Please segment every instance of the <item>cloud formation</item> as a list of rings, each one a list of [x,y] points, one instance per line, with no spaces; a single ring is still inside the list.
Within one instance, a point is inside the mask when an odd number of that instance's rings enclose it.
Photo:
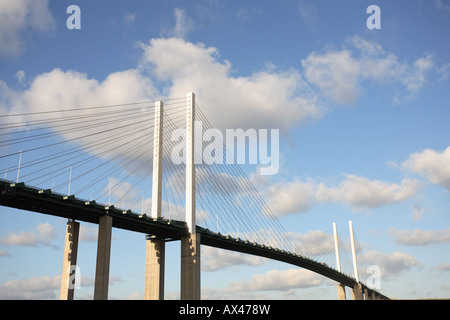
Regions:
[[[357,210],[365,208],[372,209],[387,205],[404,201],[412,197],[421,189],[422,185],[418,180],[412,179],[403,179],[400,184],[376,180],[371,180],[365,177],[349,174],[345,174],[338,184],[313,180],[301,181],[297,179],[291,182],[282,182],[274,184],[265,191],[265,195],[269,206],[276,214],[283,215],[307,211],[314,205],[320,203],[341,203],[349,206]]]
[[[187,15],[184,9],[176,8],[174,10],[175,24],[175,26],[168,32],[170,36],[172,36],[178,38],[185,38],[188,33],[194,29],[194,22]]]
[[[450,147],[448,147],[442,151],[438,151],[430,149],[427,149],[421,152],[417,152],[410,155],[408,159],[402,164],[402,168],[426,178],[433,183],[441,186],[450,191]]]
[[[29,33],[51,33],[56,29],[55,20],[48,7],[48,0],[16,0],[12,1],[1,1],[0,6],[0,57],[18,57],[24,53],[26,46],[26,38]]]
[[[256,274],[247,282],[230,283],[230,290],[241,291],[269,291],[271,290],[286,291],[294,289],[307,288],[318,286],[323,283],[323,277],[306,269],[292,268],[285,270],[271,270],[264,274]]]
[[[153,39],[147,44],[140,44],[144,52],[141,66],[149,71],[156,83],[171,84],[161,89],[166,96],[173,97],[185,96],[186,92],[194,91],[199,97],[198,104],[212,124],[220,129],[229,128],[277,128],[285,130],[308,118],[317,118],[323,116],[323,109],[317,102],[315,95],[311,92],[298,71],[292,70],[281,72],[275,72],[268,70],[258,71],[246,77],[232,77],[232,63],[221,58],[216,48],[184,41],[178,38]]]
[[[328,50],[323,53],[311,52],[302,62],[306,79],[312,84],[320,88],[324,95],[330,98],[334,102],[340,104],[351,104],[356,102],[358,98],[363,92],[362,81],[371,81],[380,84],[393,84],[400,87],[402,92],[407,92],[402,96],[398,96],[393,99],[397,101],[414,96],[426,82],[426,74],[434,67],[434,61],[432,56],[428,54],[418,59],[412,64],[400,61],[396,55],[387,52],[377,43],[368,41],[358,36],[352,36],[341,49]]]
[[[30,81],[30,86],[22,92],[11,90],[5,82],[0,83],[1,96],[0,105],[11,113],[45,111],[134,102],[159,98],[183,97],[190,91],[197,93],[199,106],[214,126],[220,129],[229,128],[275,128],[286,131],[309,118],[321,118],[325,111],[319,104],[315,95],[296,70],[278,72],[263,70],[246,77],[232,77],[232,63],[221,59],[216,48],[193,43],[177,38],[161,38],[152,40],[147,44],[140,44],[143,51],[141,63],[137,68],[112,73],[102,81],[91,78],[86,74],[71,70],[65,71],[57,69],[40,74]]]
[[[450,243],[450,228],[439,230],[424,230],[418,229],[406,230],[402,230],[391,228],[388,232],[391,238],[393,238],[396,243],[401,244],[412,246],[424,246],[432,244],[445,243]]]
[[[60,288],[61,276],[52,276],[35,277],[27,279],[6,281],[0,285],[0,299],[10,300],[25,299],[35,300],[36,299],[56,299],[56,295],[54,291]]]
[[[17,232],[11,231],[0,239],[0,244],[7,246],[29,246],[33,247],[42,246],[49,246],[54,247],[50,241],[55,239],[57,236],[56,232],[53,230],[53,226],[48,223],[40,223],[35,229],[35,231],[28,231],[30,232],[21,231]]]
[[[406,272],[414,267],[419,267],[423,265],[412,256],[406,253],[398,252],[394,252],[391,254],[386,254],[381,252],[371,251],[359,256],[358,257],[358,261],[362,264],[375,265],[379,267],[381,273],[380,275],[382,279],[388,279],[397,276]]]
[[[383,206],[402,202],[413,198],[427,184],[422,181],[406,177],[399,183],[395,183],[378,180],[371,180],[366,177],[349,174],[344,174],[341,179],[334,183],[329,179],[325,181],[314,179],[307,179],[303,181],[296,178],[289,182],[278,182],[267,187],[263,192],[266,197],[269,206],[277,215],[284,215],[308,211],[315,205],[321,203],[341,203],[349,206],[356,210],[377,208]],[[432,183],[442,186],[445,190],[450,190],[450,146],[441,151],[429,149],[419,152],[413,153],[398,167],[405,171],[420,175]],[[422,215],[423,210],[420,205],[413,204],[413,213],[416,219]]]
[[[258,266],[263,264],[265,260],[263,258],[229,251],[225,250],[220,250],[215,248],[204,246],[202,249],[202,271],[215,271],[223,269],[228,267],[235,266],[243,265]]]
[[[152,39],[147,43],[138,44],[142,52],[140,63],[136,68],[112,73],[102,81],[89,78],[87,74],[57,69],[41,74],[31,80],[29,88],[21,92],[11,90],[4,82],[0,83],[2,94],[1,104],[8,106],[16,112],[28,112],[133,102],[151,99],[184,97],[188,91],[197,93],[199,106],[213,125],[219,129],[232,128],[276,128],[285,133],[290,129],[310,119],[322,118],[328,111],[319,97],[323,95],[331,97],[333,101],[344,104],[354,103],[361,93],[361,82],[367,79],[377,81],[401,83],[408,93],[416,93],[426,81],[425,75],[433,66],[433,58],[429,55],[418,59],[411,65],[400,62],[395,55],[386,53],[379,44],[354,37],[347,41],[348,47],[341,50],[328,51],[322,54],[312,52],[302,61],[303,71],[292,68],[287,70],[276,70],[276,67],[264,67],[247,76],[234,76],[232,63],[222,58],[217,48],[183,40],[178,33],[175,37]],[[174,10],[179,25],[184,25],[185,13],[181,10]]]

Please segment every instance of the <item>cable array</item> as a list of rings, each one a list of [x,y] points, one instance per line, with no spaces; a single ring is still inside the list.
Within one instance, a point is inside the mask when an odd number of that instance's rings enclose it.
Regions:
[[[0,116],[0,177],[13,182],[22,182],[57,193],[70,195],[123,209],[150,215],[152,195],[153,148],[155,124],[155,100],[133,103],[4,115]],[[276,215],[268,206],[242,167],[236,162],[228,164],[229,151],[222,140],[223,162],[211,164],[201,163],[196,165],[196,208],[197,224],[212,231],[312,258],[335,267],[334,243],[331,232],[317,232],[314,242],[298,241],[298,236],[285,230]],[[185,164],[173,161],[174,153],[181,152],[184,142],[174,133],[186,131],[186,97],[163,100],[162,177],[162,215],[168,219],[185,220]],[[202,139],[204,132],[215,129],[200,108],[196,105],[196,121],[201,122],[202,135],[195,135],[195,144],[203,150],[210,143]],[[346,247],[340,239],[341,257]]]
[[[109,204],[113,202],[129,209],[137,210],[136,189],[146,191],[146,196],[141,191],[141,200],[152,198],[148,191],[151,184],[153,138],[154,134],[154,101],[118,105],[28,113],[2,116],[0,131],[0,150],[4,150],[0,156],[1,165],[0,174],[6,179],[19,181],[58,193],[74,194],[78,197]],[[167,102],[166,113],[180,114],[179,105],[184,105],[184,100],[174,99]]]
[[[287,233],[274,215],[239,164],[235,162],[232,164],[224,162],[230,152],[223,144],[223,162],[218,164],[202,164],[197,167],[196,176],[196,199],[198,205],[209,216],[205,221],[206,227],[213,231],[230,234],[235,237],[289,251],[293,251],[294,244],[287,238]],[[198,106],[196,106],[196,119],[202,122],[203,131],[215,129],[211,124]],[[198,145],[204,146],[209,142],[196,141]]]

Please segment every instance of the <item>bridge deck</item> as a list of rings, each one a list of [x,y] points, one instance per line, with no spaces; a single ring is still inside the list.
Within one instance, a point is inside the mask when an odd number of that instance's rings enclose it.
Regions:
[[[95,201],[87,201],[75,198],[74,196],[66,196],[54,193],[50,190],[40,190],[36,188],[25,186],[24,182],[16,184],[0,179],[0,205],[30,211],[86,222],[98,224],[100,216],[109,215],[113,217],[113,227],[153,235],[158,237],[179,239],[183,234],[187,233],[186,223],[181,221],[160,219],[153,219],[144,215],[136,214],[130,211],[122,211],[112,206],[107,206],[95,203]]]
[[[122,211],[112,206],[106,206],[90,201],[78,199],[73,196],[66,196],[54,193],[50,190],[43,190],[27,186],[23,183],[13,183],[0,178],[0,205],[45,214],[81,221],[98,224],[100,216],[109,215],[113,217],[113,227],[142,233],[165,239],[179,239],[188,232],[186,223],[181,221],[161,219],[155,219],[129,211]],[[201,235],[201,244],[214,247],[263,257],[287,263],[310,270],[352,288],[356,283],[355,279],[323,264],[306,257],[258,244],[214,233],[197,225],[197,230]],[[380,297],[387,299],[383,294],[376,292]],[[370,291],[376,291],[366,287],[362,285]]]
[[[201,233],[201,243],[205,245],[228,250],[254,255],[283,262],[310,270],[350,287],[353,287],[355,283],[355,279],[341,273],[325,264],[320,263],[306,257],[263,245],[225,236],[220,236],[206,231],[199,228],[197,232]]]

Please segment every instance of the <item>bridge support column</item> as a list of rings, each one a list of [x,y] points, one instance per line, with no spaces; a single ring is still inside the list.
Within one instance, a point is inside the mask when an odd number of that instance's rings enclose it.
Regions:
[[[186,221],[189,234],[181,237],[181,289],[180,296],[182,300],[200,300],[201,296],[200,291],[200,234],[196,233],[195,198],[195,155],[194,151],[195,141],[194,131],[195,115],[195,93],[187,93],[186,120]]]
[[[107,300],[108,298],[109,273],[110,267],[110,253],[111,249],[112,229],[112,217],[107,215],[100,217],[99,222],[98,238],[97,257],[96,274],[95,279],[94,300]]]
[[[196,233],[195,196],[195,153],[194,149],[195,145],[195,94],[193,93],[187,93],[186,134],[186,202],[186,220],[189,231],[192,235]]]
[[[145,300],[164,300],[164,285],[165,251],[165,241],[161,239],[157,239],[147,238],[146,243],[146,259],[145,282]]]
[[[345,287],[343,284],[338,284],[337,288],[338,294],[338,300],[346,300],[346,296]]]
[[[341,271],[341,267],[339,249],[338,241],[338,237],[336,223],[333,223],[334,242],[335,246],[336,261],[337,269],[340,273]],[[338,300],[346,300],[346,296],[345,287],[343,284],[338,284],[337,291],[338,289]]]
[[[201,297],[200,282],[200,234],[191,234],[181,237],[181,290],[180,294],[181,300],[200,300]]]
[[[352,291],[353,299],[354,300],[363,300],[363,292],[361,284],[358,283],[357,285],[356,283]]]
[[[182,300],[200,300],[201,296],[200,289],[200,234],[196,233],[195,198],[195,154],[194,150],[195,142],[195,94],[191,92],[187,94],[186,119],[186,221],[189,234],[181,237],[181,289],[180,296]]]
[[[371,300],[370,293],[369,295],[369,290],[366,288],[365,287],[363,291],[364,299],[365,300]]]
[[[148,236],[146,242],[146,258],[145,281],[145,300],[164,300],[164,279],[165,257],[165,241],[160,239],[155,239]],[[153,160],[152,204],[151,218],[157,219],[161,217],[162,187],[162,175],[163,131],[163,101],[156,101],[155,106]]]
[[[61,282],[60,291],[60,300],[73,300],[74,296],[75,283],[74,282],[77,276],[76,273],[77,255],[79,234],[79,230],[80,224],[74,221],[68,221],[66,228],[65,244],[64,251],[63,265]]]

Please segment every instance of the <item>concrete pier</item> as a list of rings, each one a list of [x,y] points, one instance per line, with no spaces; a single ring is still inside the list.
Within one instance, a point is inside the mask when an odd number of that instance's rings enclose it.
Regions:
[[[164,279],[165,257],[165,241],[161,239],[157,239],[147,238],[146,243],[146,258],[145,281],[145,287],[144,294],[145,300],[164,300]]]
[[[80,224],[77,222],[69,220],[67,224],[66,231],[64,253],[62,273],[61,281],[60,294],[60,300],[73,300],[74,296],[75,283],[76,275],[77,256]]]
[[[346,300],[346,296],[345,287],[343,284],[338,284],[337,288],[338,294],[338,300]]]
[[[109,273],[110,269],[110,253],[111,249],[112,229],[112,217],[107,215],[100,217],[99,222],[98,238],[97,257],[96,274],[95,279],[94,300],[107,300],[108,298]]]
[[[354,300],[364,300],[363,297],[363,290],[361,284],[358,283],[357,285],[356,283],[352,291],[353,299]]]
[[[365,287],[363,291],[364,293],[364,300],[371,300],[371,295],[369,294],[369,290],[366,288]]]
[[[190,234],[181,238],[181,289],[180,294],[181,300],[200,300],[201,296],[201,292],[200,288],[201,284],[200,277],[200,234]]]

